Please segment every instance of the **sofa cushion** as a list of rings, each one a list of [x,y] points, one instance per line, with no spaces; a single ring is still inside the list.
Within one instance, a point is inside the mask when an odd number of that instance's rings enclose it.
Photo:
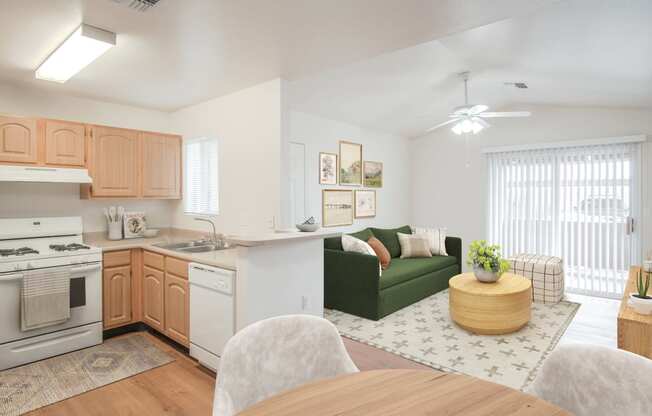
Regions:
[[[382,242],[389,252],[392,258],[400,257],[401,249],[397,233],[412,234],[411,229],[408,225],[394,229],[390,229],[370,228],[370,229],[374,236]]]
[[[338,250],[342,251],[343,249],[341,239],[341,237],[333,237],[324,239],[324,248],[327,249]],[[373,237],[373,235],[369,228],[357,232],[348,234],[356,238],[366,242],[369,238]]]
[[[389,268],[383,271],[380,281],[380,290],[384,289],[442,269],[458,263],[454,256],[434,256],[429,258],[393,259]]]

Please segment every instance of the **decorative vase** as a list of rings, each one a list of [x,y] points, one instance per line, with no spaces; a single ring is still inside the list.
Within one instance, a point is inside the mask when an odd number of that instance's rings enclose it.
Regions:
[[[634,309],[637,313],[645,315],[652,315],[652,298],[641,298],[636,296],[635,297],[636,293],[631,293],[628,304]]]
[[[486,283],[494,283],[500,278],[500,274],[498,272],[490,271],[485,270],[484,268],[478,265],[474,265],[473,268],[475,277],[481,282]]]

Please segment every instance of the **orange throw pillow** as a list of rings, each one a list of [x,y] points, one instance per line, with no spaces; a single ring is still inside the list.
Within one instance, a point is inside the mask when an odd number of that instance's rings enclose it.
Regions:
[[[391,261],[391,257],[389,252],[382,242],[374,237],[370,237],[367,242],[375,252],[378,258],[381,265],[382,269],[387,269],[389,266]]]

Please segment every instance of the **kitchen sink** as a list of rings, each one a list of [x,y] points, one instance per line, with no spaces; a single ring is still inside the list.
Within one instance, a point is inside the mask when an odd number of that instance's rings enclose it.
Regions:
[[[212,243],[208,241],[198,240],[200,241],[191,241],[175,243],[166,243],[154,244],[154,246],[170,250],[187,253],[199,253],[215,251],[226,249],[231,247],[227,246],[220,246]]]
[[[203,246],[198,246],[188,247],[176,249],[176,251],[190,253],[200,253],[220,250],[226,248],[222,248],[215,245],[205,245]]]

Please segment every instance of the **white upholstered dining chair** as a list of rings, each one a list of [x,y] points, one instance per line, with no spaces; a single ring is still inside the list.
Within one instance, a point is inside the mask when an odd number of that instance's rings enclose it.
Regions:
[[[569,344],[557,348],[547,359],[529,392],[570,412],[577,416],[613,416],[618,415],[643,416],[652,414],[652,360],[624,351],[601,346],[578,344]]]
[[[359,371],[347,353],[336,327],[325,319],[307,315],[289,315],[259,321],[241,330],[228,341],[221,356],[213,405],[213,416],[230,416],[268,397],[312,381]]]

